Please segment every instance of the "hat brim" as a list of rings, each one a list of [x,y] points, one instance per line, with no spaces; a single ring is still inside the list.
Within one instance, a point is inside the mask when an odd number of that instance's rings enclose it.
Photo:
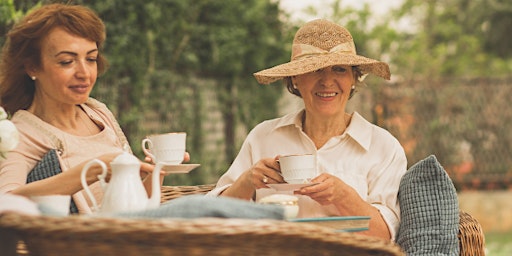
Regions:
[[[272,67],[273,68],[266,69],[253,74],[259,83],[264,84],[269,84],[278,80],[288,77],[300,75],[315,71],[327,67],[335,65],[341,65],[358,66],[362,73],[365,74],[371,73],[390,81],[390,70],[388,64],[359,55],[338,53],[327,54],[319,55],[292,61]]]

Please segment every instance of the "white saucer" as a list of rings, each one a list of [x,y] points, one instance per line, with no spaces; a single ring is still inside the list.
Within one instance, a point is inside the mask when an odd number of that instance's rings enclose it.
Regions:
[[[177,165],[165,165],[162,167],[162,171],[167,175],[167,174],[171,174],[188,173],[195,168],[200,166],[200,164],[179,164]]]
[[[284,183],[281,183],[277,184],[268,184],[266,185],[274,189],[278,191],[293,191],[298,190],[304,187],[310,186],[318,184],[319,183],[310,183],[292,184]]]

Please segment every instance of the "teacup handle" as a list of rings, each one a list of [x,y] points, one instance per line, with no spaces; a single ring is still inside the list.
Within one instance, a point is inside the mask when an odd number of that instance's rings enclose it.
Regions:
[[[146,156],[148,156],[152,159],[153,163],[156,163],[156,156],[151,153],[149,148],[153,147],[152,146],[152,143],[150,139],[146,138],[142,140],[142,149]],[[146,147],[147,146],[149,147]]]
[[[106,183],[105,179],[107,175],[107,167],[105,163],[98,159],[94,159],[90,161],[83,167],[81,174],[81,183],[86,193],[93,205],[93,212],[97,212],[99,209],[97,202],[95,198],[89,188],[86,177],[87,177],[87,172],[90,168],[92,166],[96,164],[100,165],[101,169],[102,167],[102,172],[98,177],[99,180],[102,188],[105,189]]]

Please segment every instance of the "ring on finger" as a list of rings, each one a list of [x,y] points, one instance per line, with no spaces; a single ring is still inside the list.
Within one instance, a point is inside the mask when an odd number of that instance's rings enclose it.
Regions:
[[[267,176],[264,176],[262,180],[263,183],[267,183],[268,181],[268,180]]]

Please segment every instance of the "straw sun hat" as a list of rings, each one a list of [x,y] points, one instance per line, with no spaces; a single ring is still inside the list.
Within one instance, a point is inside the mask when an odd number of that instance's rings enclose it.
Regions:
[[[386,63],[368,58],[363,56],[357,55],[355,45],[352,37],[349,31],[343,27],[327,20],[320,19],[308,22],[297,31],[294,38],[292,48],[291,61],[277,66],[254,73],[254,75],[259,83],[264,84],[268,84],[286,77],[299,75],[307,73],[330,66],[337,65],[342,65],[357,66],[360,71],[364,74],[371,73],[387,80],[391,79],[389,67]]]

